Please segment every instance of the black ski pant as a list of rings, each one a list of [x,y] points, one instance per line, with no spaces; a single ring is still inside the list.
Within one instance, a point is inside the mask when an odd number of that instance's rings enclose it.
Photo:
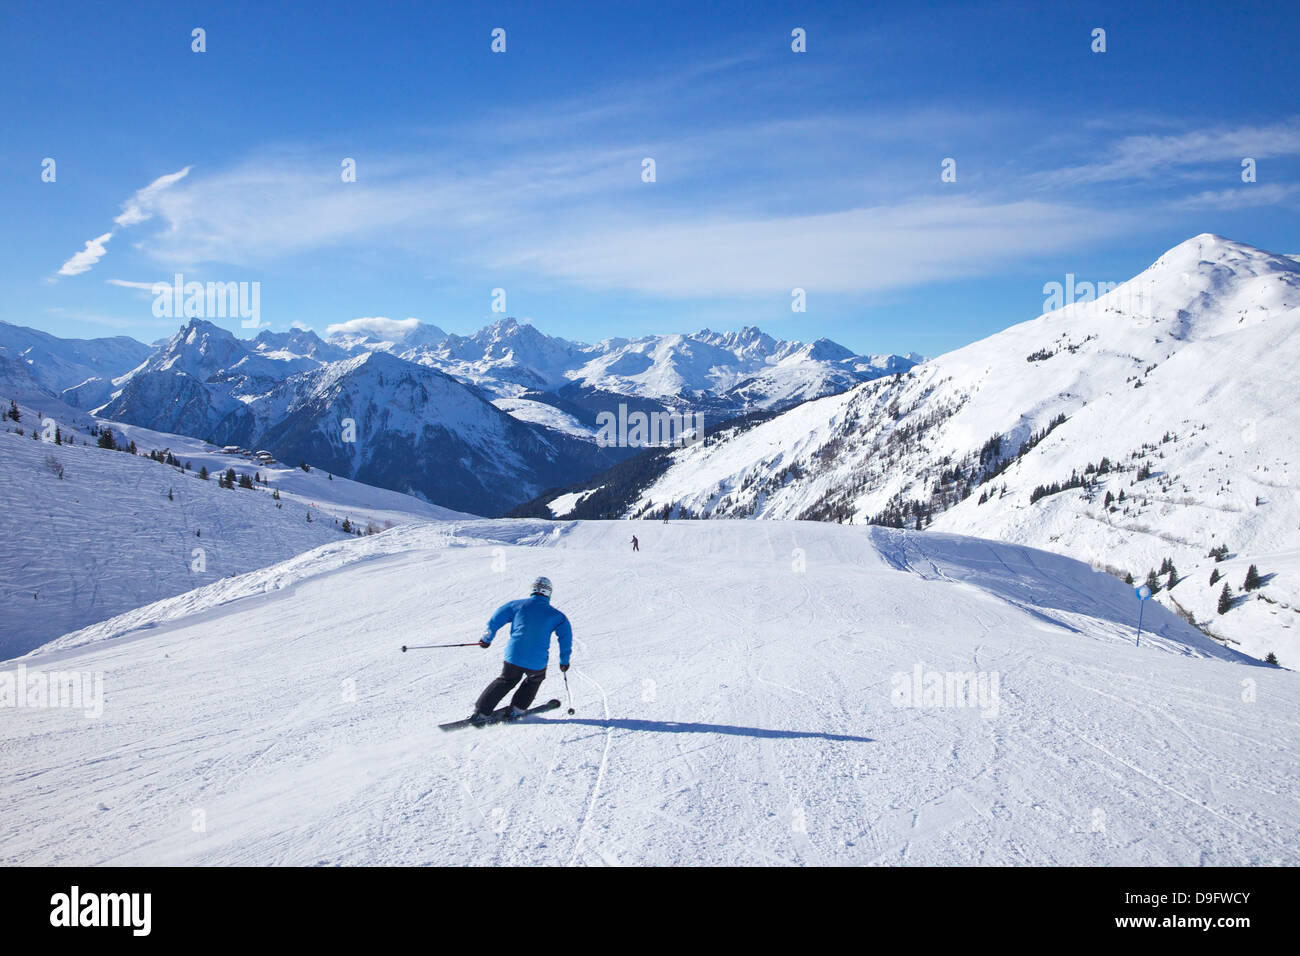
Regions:
[[[530,707],[546,675],[546,669],[536,670],[528,670],[513,664],[506,662],[500,675],[487,686],[476,703],[476,711],[481,714],[489,714],[496,709],[499,702],[515,685],[520,684],[510,701],[513,706],[523,709]]]

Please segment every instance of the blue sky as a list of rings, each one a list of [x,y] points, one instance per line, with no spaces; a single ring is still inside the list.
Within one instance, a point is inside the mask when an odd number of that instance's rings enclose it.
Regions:
[[[0,13],[0,199],[6,212],[0,272],[0,319],[71,336],[127,334],[152,342],[179,324],[153,315],[150,284],[182,273],[187,281],[260,282],[262,323],[278,330],[299,322],[321,331],[364,318],[416,318],[465,334],[493,320],[492,290],[505,289],[507,313],[576,340],[756,324],[780,338],[831,337],[860,352],[944,352],[1043,311],[1043,283],[1065,280],[1122,281],[1189,236],[1211,231],[1277,251],[1300,253],[1300,28],[1295,4],[904,4],[794,3],[26,4],[8,0]],[[491,30],[506,29],[506,53],[491,52]],[[205,29],[207,52],[191,52],[192,28]],[[1242,183],[1242,158],[1256,160],[1257,182]],[[807,53],[791,51],[793,28],[807,31]],[[806,290],[807,311],[791,312],[792,288]],[[1093,28],[1106,29],[1106,53],[1091,52]],[[940,182],[943,159],[956,160],[956,182]],[[341,182],[343,159],[356,160],[357,182]],[[655,160],[656,182],[641,181],[644,158]],[[41,181],[44,158],[55,159],[55,182]]]

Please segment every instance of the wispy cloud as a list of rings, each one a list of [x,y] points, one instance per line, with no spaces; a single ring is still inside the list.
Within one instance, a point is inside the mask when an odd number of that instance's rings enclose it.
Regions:
[[[1122,214],[1050,203],[1028,201],[991,203],[968,199],[924,200],[819,215],[749,219],[682,220],[671,223],[628,223],[622,227],[554,237],[542,245],[521,245],[500,259],[500,267],[524,267],[592,289],[627,289],[664,297],[788,295],[793,288],[804,288],[809,294],[878,292],[928,281],[947,281],[977,275],[1019,257],[1078,246],[1111,235],[1132,221]]]
[[[1040,184],[1071,185],[1103,183],[1130,180],[1147,180],[1191,167],[1224,162],[1239,163],[1245,156],[1257,159],[1300,155],[1300,119],[1292,118],[1277,123],[1255,126],[1214,127],[1163,135],[1136,135],[1123,138],[1106,150],[1099,161],[1038,173],[1033,178]]]
[[[105,280],[107,284],[119,287],[144,291],[151,291],[156,283],[150,282],[140,282],[112,278]]]
[[[123,212],[113,221],[120,227],[132,226],[146,221],[153,216],[155,203],[162,192],[186,177],[193,166],[187,166],[179,171],[161,176],[156,179],[147,186],[137,191],[135,195],[123,204]]]
[[[1175,205],[1184,208],[1226,210],[1290,204],[1300,200],[1300,185],[1275,183],[1263,184],[1244,184],[1237,188],[1214,191],[1204,191],[1177,201]]]
[[[192,167],[187,166],[181,170],[159,177],[145,187],[139,190],[123,204],[123,212],[113,220],[116,228],[96,238],[87,241],[84,248],[64,262],[56,274],[64,276],[75,276],[89,271],[106,253],[106,245],[119,229],[139,224],[152,218],[158,197],[171,186],[187,176]]]
[[[429,174],[429,168],[449,170],[465,161],[436,155],[410,155],[373,158],[360,163],[358,183],[341,183],[336,163],[311,154],[262,156],[175,189],[158,198],[155,209],[167,227],[140,243],[146,255],[171,267],[190,267],[202,263],[254,264],[364,241],[376,248],[404,248],[412,252],[437,247],[466,249],[466,240],[542,220],[545,211],[571,203],[583,207],[596,195],[636,181],[640,153],[592,150],[520,156],[457,174]]]
[[[156,218],[161,225],[133,247],[170,270],[218,264],[256,267],[360,248],[380,270],[416,264],[426,277],[431,259],[463,281],[468,276],[534,276],[588,290],[632,292],[663,297],[769,295],[797,287],[832,293],[867,293],[991,273],[1007,263],[1087,245],[1117,235],[1141,221],[1134,206],[1065,198],[1062,186],[1110,183],[1222,160],[1300,153],[1300,122],[1124,137],[1097,152],[1097,162],[1045,170],[1041,154],[1029,179],[1044,187],[1031,202],[989,173],[991,161],[965,159],[995,149],[1014,117],[993,112],[967,117],[943,109],[795,113],[703,127],[650,123],[633,137],[606,127],[619,118],[600,101],[567,103],[558,111],[491,123],[494,137],[442,130],[441,145],[359,156],[357,182],[341,182],[337,158],[310,148],[264,152],[196,178],[189,167],[155,180],[124,204],[119,226]],[[1226,191],[1187,198],[1184,205],[1224,209],[1282,193]],[[962,161],[959,184],[939,184],[939,160],[954,151]],[[657,161],[658,181],[641,182],[641,161],[648,155]],[[647,115],[670,97],[640,96],[632,100]],[[381,335],[401,334],[399,325],[367,329]],[[1111,134],[1109,127],[1093,131],[1091,143]],[[398,323],[382,317],[353,322]]]
[[[84,248],[65,261],[58,271],[57,275],[74,276],[89,271],[106,253],[106,244],[113,238],[113,233],[109,232],[90,240],[86,241]]]

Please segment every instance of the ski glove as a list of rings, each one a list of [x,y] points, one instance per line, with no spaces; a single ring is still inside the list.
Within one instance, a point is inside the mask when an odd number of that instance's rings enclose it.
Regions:
[[[559,664],[559,668],[562,672],[566,672],[569,668],[570,664]]]
[[[478,646],[485,649],[490,646],[490,642],[486,640],[481,639]]]

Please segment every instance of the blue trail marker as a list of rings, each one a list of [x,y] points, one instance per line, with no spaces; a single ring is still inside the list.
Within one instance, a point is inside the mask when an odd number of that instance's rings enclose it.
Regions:
[[[1135,589],[1135,594],[1139,600],[1139,615],[1137,629],[1137,637],[1136,644],[1140,647],[1140,640],[1142,621],[1142,615],[1145,603],[1152,595],[1152,590],[1145,584]]]

